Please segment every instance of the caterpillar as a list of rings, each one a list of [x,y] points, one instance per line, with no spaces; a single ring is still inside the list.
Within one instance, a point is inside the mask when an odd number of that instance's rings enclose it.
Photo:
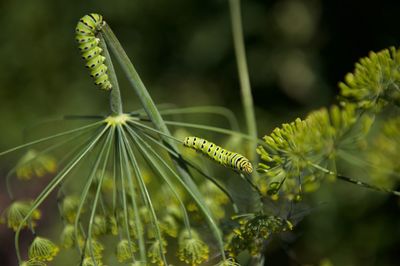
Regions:
[[[253,167],[251,163],[247,158],[240,154],[226,150],[219,146],[213,143],[201,138],[195,137],[186,137],[183,142],[184,146],[191,148],[197,151],[201,151],[204,154],[209,158],[219,163],[224,166],[232,168],[239,171],[239,172],[247,174],[251,174],[253,170]]]
[[[107,67],[104,63],[105,57],[101,55],[102,50],[99,46],[100,40],[96,36],[104,24],[103,17],[98,14],[93,13],[84,16],[80,19],[76,27],[76,40],[79,44],[78,48],[81,51],[82,57],[86,62],[86,67],[90,69],[90,73],[94,80],[95,85],[104,90],[111,90],[112,86],[109,80],[107,73]]]

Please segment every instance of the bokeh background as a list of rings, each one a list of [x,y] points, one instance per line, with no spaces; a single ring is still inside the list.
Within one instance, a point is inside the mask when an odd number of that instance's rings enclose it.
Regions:
[[[59,117],[66,114],[108,114],[108,101],[106,95],[95,88],[85,68],[74,40],[74,30],[77,20],[86,13],[95,12],[103,14],[131,58],[156,103],[170,103],[181,107],[199,105],[220,105],[230,108],[243,121],[239,87],[231,35],[228,0],[195,1],[181,0],[160,1],[126,0],[105,1],[1,0],[0,5],[0,112],[1,116],[0,151],[19,144],[27,131],[41,121]],[[247,55],[260,136],[268,133],[281,123],[303,116],[310,110],[333,103],[338,92],[337,83],[352,69],[355,62],[371,50],[376,51],[400,43],[398,20],[400,1],[345,1],[291,0],[270,1],[262,0],[245,0],[242,6]],[[267,251],[267,265],[398,265],[400,257],[400,221],[398,199],[338,182],[323,187],[309,199],[309,210],[292,237],[276,240]],[[0,230],[0,265],[14,265],[15,258],[12,233],[1,225]],[[11,156],[0,160],[0,212],[9,203],[2,178],[16,160]],[[126,111],[141,108],[135,96],[121,74],[120,82]],[[46,130],[46,126],[41,126],[39,130]],[[245,130],[243,122],[240,127]]]

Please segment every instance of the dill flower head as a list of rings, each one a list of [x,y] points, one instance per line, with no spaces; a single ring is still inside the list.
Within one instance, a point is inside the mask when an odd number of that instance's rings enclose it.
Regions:
[[[122,262],[126,262],[132,258],[133,253],[137,251],[137,248],[134,242],[131,241],[129,244],[129,241],[126,239],[121,239],[123,240],[120,240],[117,246],[116,252],[117,260],[122,263]]]
[[[22,224],[22,228],[30,226],[34,227],[36,225],[35,220],[39,220],[41,216],[40,210],[36,209],[33,211],[29,218],[26,222],[22,223],[24,219],[28,214],[33,206],[31,201],[15,201],[3,212],[2,217],[3,222],[7,222],[7,226],[17,232],[18,227]]]
[[[229,258],[227,259],[222,261],[218,264],[216,265],[219,266],[240,266],[240,264],[236,262],[233,258]]]
[[[163,239],[162,238],[161,244],[159,240],[154,240],[151,244],[147,252],[147,256],[150,258],[150,262],[156,264],[157,264],[160,266],[164,266],[164,263],[162,258],[167,251],[166,252],[167,242]],[[162,254],[161,252],[162,249]]]
[[[33,259],[29,259],[31,260],[24,261],[19,265],[22,266],[46,266],[46,263],[42,261],[40,261]]]
[[[118,227],[117,220],[114,215],[109,215],[105,218],[107,218],[107,231],[111,233],[111,234],[115,236],[118,235]]]
[[[65,225],[60,237],[61,241],[61,245],[62,247],[67,249],[72,247],[76,244],[75,235],[75,230],[74,225],[70,224],[66,224],[68,225]]]
[[[257,147],[257,151],[260,155],[263,162],[259,164],[258,170],[266,180],[268,182],[261,182],[260,186],[262,191],[269,195],[275,195],[281,190],[289,200],[296,199],[303,191],[302,185],[304,184],[305,191],[312,191],[318,187],[321,180],[332,176],[331,172],[336,172],[336,168],[335,163],[337,155],[345,149],[351,148],[361,149],[365,147],[364,139],[370,128],[373,121],[373,117],[358,114],[354,105],[347,105],[341,109],[337,106],[333,106],[329,109],[323,108],[313,112],[304,120],[297,119],[293,122],[289,124],[283,124],[281,128],[277,128],[268,136],[264,137],[265,145]]]
[[[369,172],[373,183],[383,187],[393,187],[397,182],[396,173],[400,173],[400,166],[398,157],[400,148],[400,117],[396,117],[385,121],[379,131],[378,135],[373,139],[372,144],[366,155],[367,160],[371,163],[371,168]]]
[[[346,102],[354,102],[359,108],[366,109],[376,108],[378,110],[389,103],[400,104],[400,74],[399,70],[400,62],[400,52],[393,47],[389,49],[385,49],[379,52],[370,52],[369,56],[361,59],[357,64],[356,62],[354,73],[348,73],[345,78],[345,82],[341,82],[339,86],[341,90],[341,98]]]
[[[86,241],[86,248],[85,245],[85,240],[81,239],[78,242],[81,250],[82,249],[85,247],[85,256],[87,257],[91,257],[93,256],[97,261],[97,259],[101,259],[103,255],[104,247],[98,240],[91,238]]]
[[[178,223],[174,217],[173,215],[167,213],[167,214],[163,216],[163,217],[160,221],[159,225],[161,230],[167,234],[168,235],[175,238],[177,237],[179,227]]]
[[[229,241],[226,248],[230,256],[234,257],[238,255],[242,250],[248,250],[252,256],[258,255],[261,250],[263,242],[269,238],[272,234],[277,233],[283,232],[288,230],[292,230],[293,227],[292,223],[277,216],[271,216],[263,214],[256,214],[241,219],[239,222],[240,225],[231,232]]]
[[[74,223],[77,213],[79,207],[80,201],[79,197],[75,195],[67,195],[63,200],[61,206],[61,215],[70,223]]]
[[[82,262],[82,266],[104,266],[104,265],[100,258],[96,258],[92,259],[94,258],[87,256],[89,257],[85,257]]]
[[[95,215],[93,223],[93,227],[92,231],[94,235],[98,236],[106,234],[108,230],[108,226],[106,217],[103,215]]]
[[[18,162],[16,168],[16,175],[18,179],[25,180],[29,180],[33,177],[42,177],[48,174],[52,174],[56,172],[57,168],[57,164],[55,158],[49,155],[39,153],[33,149],[29,149]]]
[[[30,259],[41,261],[52,261],[54,257],[58,254],[59,250],[58,246],[56,246],[51,240],[42,237],[36,236],[29,248],[28,254]]]
[[[179,237],[179,241],[178,243],[179,247],[178,252],[178,258],[182,261],[193,266],[198,265],[208,260],[209,254],[209,247],[202,241],[197,233],[193,230],[189,231],[185,229],[181,233]]]

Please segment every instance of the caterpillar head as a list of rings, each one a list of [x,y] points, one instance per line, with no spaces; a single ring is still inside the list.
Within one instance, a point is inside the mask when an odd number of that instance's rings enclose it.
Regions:
[[[251,174],[253,171],[253,167],[250,161],[246,161],[242,166],[242,168],[243,172],[247,174]]]

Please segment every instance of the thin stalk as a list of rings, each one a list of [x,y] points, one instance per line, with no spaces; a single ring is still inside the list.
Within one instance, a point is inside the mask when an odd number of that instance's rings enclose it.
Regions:
[[[120,64],[127,77],[139,99],[141,102],[144,109],[154,124],[157,129],[167,135],[171,135],[158,110],[132,63],[116,37],[106,22],[101,31],[104,35],[104,37]],[[177,169],[181,177],[186,184],[204,205],[205,205],[203,198],[201,194],[189,173],[187,166],[180,160],[174,160]],[[162,138],[166,143],[170,145],[172,149],[177,150],[177,147],[174,142],[167,138]],[[212,224],[216,223],[213,219]]]
[[[41,151],[33,158],[25,162],[21,165],[17,165],[15,166],[7,173],[6,178],[6,189],[10,199],[13,199],[14,197],[11,187],[10,179],[17,170],[18,167],[27,165],[28,164],[32,162],[41,156],[48,153],[53,150],[54,150],[70,141],[75,140],[79,137],[86,133],[87,132],[81,132],[76,136],[74,136],[60,142],[51,145],[47,148]],[[63,156],[63,158],[56,164],[61,165],[63,161],[65,161],[69,156],[75,152],[75,150],[71,150],[73,151]]]
[[[94,219],[97,207],[101,192],[101,188],[103,181],[107,164],[108,162],[111,146],[114,133],[115,129],[111,129],[113,130],[110,130],[106,140],[103,145],[102,150],[103,152],[106,148],[107,149],[102,167],[100,178],[96,191],[96,192],[92,205],[92,209],[89,220],[88,228],[87,241],[89,241],[89,251],[95,266],[97,266],[97,262],[94,255],[92,243],[92,229],[94,221]],[[103,159],[101,154],[99,159]]]
[[[106,65],[108,69],[107,73],[111,83],[112,87],[110,94],[110,108],[113,115],[119,115],[123,113],[123,109],[121,96],[118,82],[115,70],[113,65],[112,60],[107,47],[106,43],[102,34],[100,33],[99,35],[100,43],[99,43],[101,48],[102,48],[105,58],[104,64]]]
[[[90,128],[100,124],[105,123],[104,121],[99,121],[82,127],[67,131],[56,134],[43,138],[33,141],[23,144],[5,151],[1,152],[0,155],[1,156],[30,146],[37,144],[56,138],[71,134]]]
[[[159,224],[157,216],[154,208],[152,202],[151,198],[146,186],[138,164],[135,157],[125,133],[122,129],[121,131],[123,135],[123,138],[125,145],[124,149],[126,162],[130,165],[132,165],[135,173],[136,179],[138,183],[147,208],[150,210],[152,225],[155,230],[156,239],[159,241],[159,250],[162,260],[165,265],[168,265],[165,255],[164,249],[162,243],[163,241],[160,228],[159,229]],[[130,178],[130,188],[133,192],[133,182]]]
[[[184,223],[187,230],[190,232],[190,224],[188,215],[184,204],[174,186],[168,176],[163,170],[155,161],[150,159],[150,155],[148,153],[144,152],[143,155],[148,162],[155,167],[160,176],[161,176],[166,183],[168,187],[178,202],[180,206],[183,216]],[[128,126],[126,126],[126,128],[128,132],[133,139],[137,143],[140,150],[144,151],[137,139],[138,139],[142,142],[145,142],[144,141],[133,129]]]
[[[136,196],[135,189],[131,187],[132,183],[130,182],[127,184],[130,186],[132,206],[134,209],[134,215],[136,227],[136,232],[138,239],[140,256],[141,262],[146,263],[147,259],[146,258],[146,249],[144,239],[144,228],[142,223],[140,219],[139,209],[136,202]],[[122,188],[123,192],[122,195],[124,202],[126,201],[125,196],[126,195],[125,188],[125,184],[124,180],[126,177],[132,180],[131,170],[129,166],[131,164],[122,162],[122,158],[126,159],[126,156],[124,156],[124,148],[122,131],[121,127],[117,127],[118,137],[118,152],[120,164],[120,168]],[[127,173],[124,173],[124,169],[125,171]],[[125,203],[124,208],[126,208]]]
[[[226,108],[218,106],[194,106],[192,107],[172,108],[158,111],[164,116],[165,115],[171,115],[194,114],[212,114],[219,115],[225,118],[228,122],[231,128],[236,131],[239,131],[239,124],[233,112],[230,110]],[[144,109],[143,111],[131,112],[130,114],[134,116],[136,114],[140,115],[144,113]]]
[[[357,185],[370,189],[383,192],[386,193],[392,194],[396,196],[400,196],[400,192],[399,191],[395,191],[380,187],[376,186],[370,184],[357,179],[341,175],[337,173],[331,171],[325,168],[311,162],[309,162],[309,165],[327,174],[332,175],[343,181],[344,181]]]
[[[240,82],[241,88],[242,102],[244,109],[248,134],[254,139],[257,139],[257,129],[252,96],[247,64],[246,57],[245,48],[242,25],[242,21],[240,5],[240,0],[229,0],[230,11],[232,27],[233,38],[237,63],[238,71]],[[256,153],[255,149],[256,143],[253,141],[249,143],[249,156],[251,160],[255,160],[256,156]]]
[[[129,81],[133,87],[146,112],[161,132],[169,133],[169,130],[163,122],[163,120],[157,108],[149,94],[146,88],[133,65],[116,37],[106,22],[101,31],[105,39],[116,57],[127,77]]]
[[[26,222],[32,214],[34,210],[38,208],[40,205],[49,195],[64,179],[68,174],[85,156],[93,147],[97,142],[103,134],[107,128],[106,126],[105,129],[89,144],[87,148],[86,148],[80,153],[52,180],[34,201],[31,208],[25,217],[21,222],[16,232],[15,237],[15,246],[17,253],[18,262],[21,264],[22,262],[19,246],[19,237],[22,227]]]
[[[89,176],[85,185],[81,193],[80,202],[77,211],[74,223],[74,228],[76,242],[80,239],[78,234],[79,230],[78,226],[80,221],[80,217],[89,192],[91,186],[95,177],[102,157],[104,152],[105,146],[104,144],[98,155],[91,170],[90,171]],[[77,247],[82,256],[82,258],[81,262],[83,261],[85,250],[84,252],[86,245],[86,241],[83,250],[81,248],[78,243]],[[104,134],[105,131],[101,133]]]

